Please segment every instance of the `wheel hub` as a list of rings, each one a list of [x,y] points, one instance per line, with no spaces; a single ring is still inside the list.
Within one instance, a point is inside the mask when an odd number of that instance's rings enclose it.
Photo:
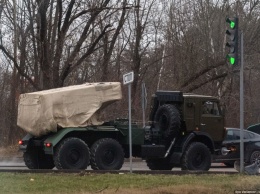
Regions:
[[[252,163],[256,163],[259,168],[260,166],[260,154],[258,152],[253,155]]]
[[[79,161],[80,157],[80,153],[76,150],[74,149],[70,151],[68,155],[69,160],[74,164],[75,164]]]
[[[168,123],[168,119],[167,115],[163,114],[160,118],[159,122],[160,124],[160,129],[165,130],[167,127]]]
[[[196,167],[199,167],[203,162],[203,155],[201,153],[197,153],[195,157],[194,158],[194,162],[193,162]]]
[[[111,150],[106,150],[104,154],[104,159],[107,164],[110,164],[114,162],[114,160],[115,156],[113,151]]]

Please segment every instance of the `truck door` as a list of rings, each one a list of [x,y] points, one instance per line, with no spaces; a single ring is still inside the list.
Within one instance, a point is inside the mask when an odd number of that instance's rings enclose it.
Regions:
[[[211,136],[214,141],[222,141],[224,136],[225,131],[224,128],[224,119],[221,113],[218,102],[213,100],[203,100],[201,104],[202,105],[201,110],[200,129],[200,131],[202,131],[206,132]]]

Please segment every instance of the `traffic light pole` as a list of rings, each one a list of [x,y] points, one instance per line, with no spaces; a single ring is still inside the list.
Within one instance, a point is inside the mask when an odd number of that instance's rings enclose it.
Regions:
[[[241,47],[240,60],[241,60],[240,63],[241,63],[240,66],[240,173],[243,173],[244,171],[244,61],[243,54],[244,56],[243,45],[243,32],[241,32],[241,44],[240,49]]]
[[[240,173],[244,173],[244,66],[243,62],[244,64],[243,54],[244,56],[243,49],[243,33],[244,32],[240,31],[240,37],[239,34],[239,24],[238,26],[239,21],[238,17],[234,17],[230,18],[228,17],[227,16],[226,21],[229,25],[228,31],[227,29],[225,34],[229,35],[230,39],[231,40],[226,43],[226,46],[230,48],[230,52],[227,56],[230,66],[231,65],[235,66],[239,64],[239,39],[240,41]]]

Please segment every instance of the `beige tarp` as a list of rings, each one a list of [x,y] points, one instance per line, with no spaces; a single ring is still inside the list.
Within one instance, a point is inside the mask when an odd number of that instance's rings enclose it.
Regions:
[[[97,125],[103,123],[98,120],[98,113],[109,104],[122,98],[121,85],[119,82],[106,82],[104,83],[90,83],[42,91],[30,93],[22,94],[20,96],[18,108],[18,116],[17,125],[29,133],[35,136],[38,136],[57,131],[57,126],[66,127],[83,127],[89,125]]]

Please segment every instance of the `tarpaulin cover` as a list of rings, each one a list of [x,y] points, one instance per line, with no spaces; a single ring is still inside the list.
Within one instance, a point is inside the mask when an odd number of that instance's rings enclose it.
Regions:
[[[103,123],[98,120],[98,116],[102,109],[113,102],[122,98],[121,85],[119,82],[105,82],[103,83],[88,83],[80,85],[77,85],[54,89],[46,90],[37,92],[21,94],[19,100],[17,125],[29,133],[35,136],[39,136],[44,135],[50,132],[57,132],[57,126],[64,127],[84,127],[90,125],[98,125]]]

